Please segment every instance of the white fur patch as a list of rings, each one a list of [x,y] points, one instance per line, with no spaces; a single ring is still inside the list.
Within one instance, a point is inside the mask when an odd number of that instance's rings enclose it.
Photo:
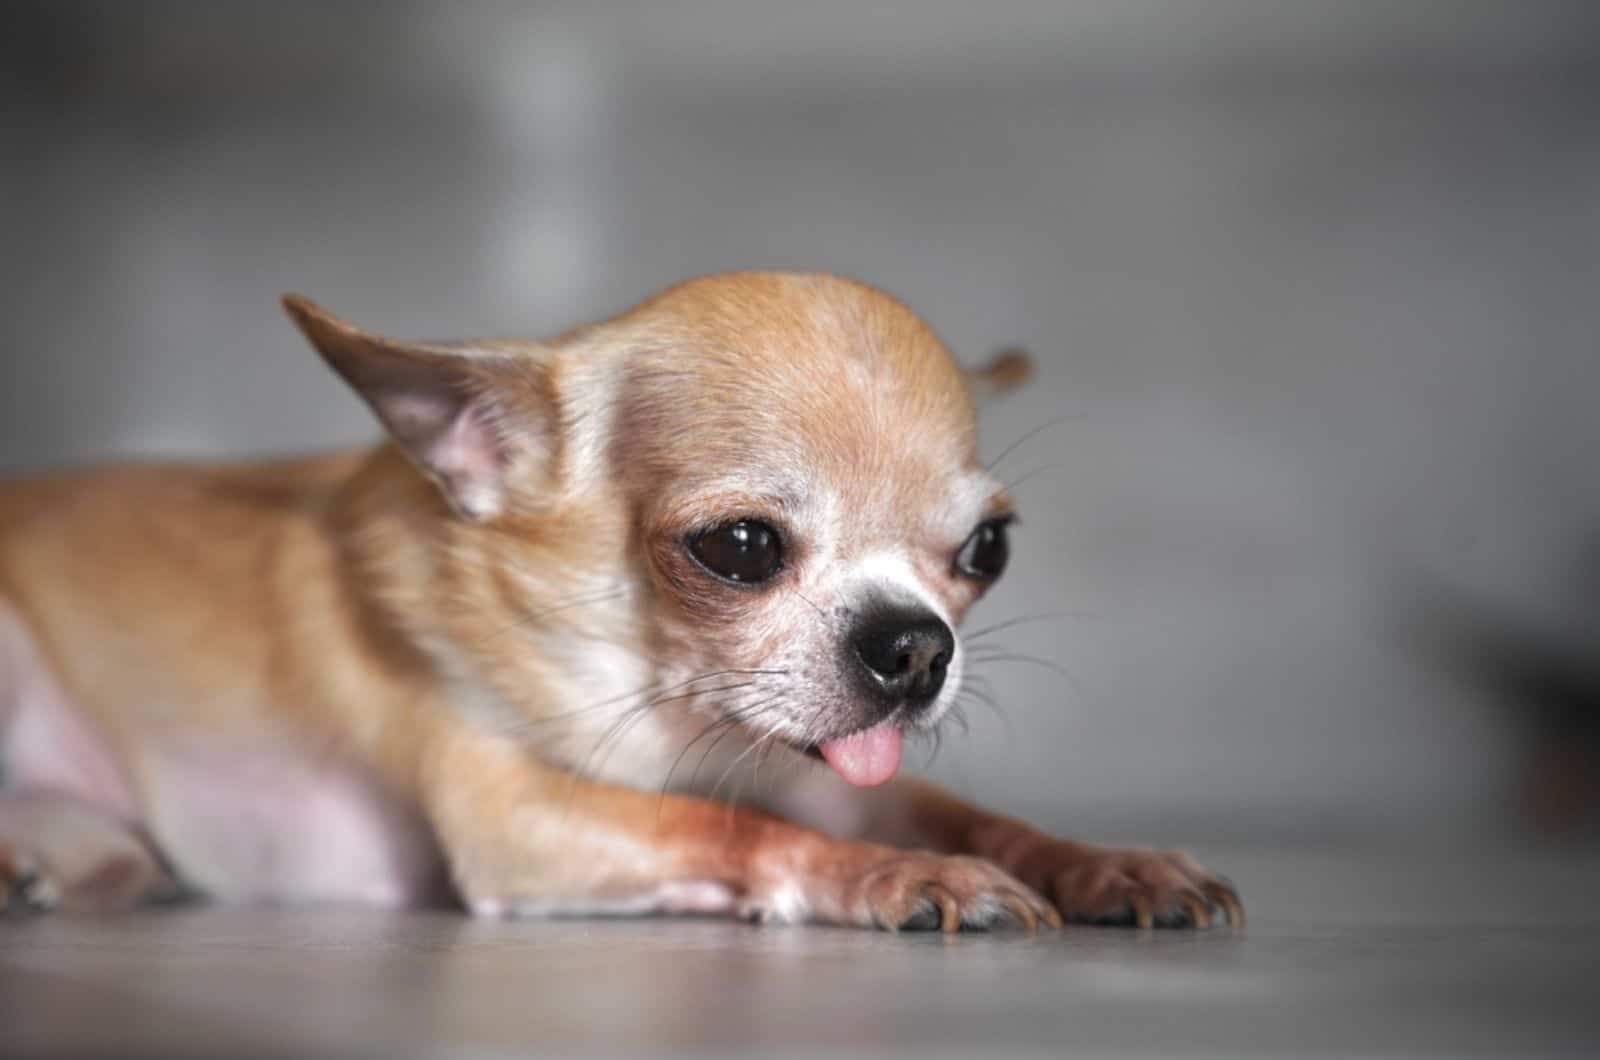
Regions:
[[[946,515],[945,529],[952,540],[963,540],[974,529],[978,522],[989,510],[989,505],[1001,488],[999,483],[986,471],[965,471],[956,476],[951,485],[952,495],[942,508]]]
[[[567,445],[564,491],[568,498],[580,498],[592,495],[597,485],[609,476],[607,448],[613,433],[619,372],[611,357],[592,357],[572,363],[564,379],[563,392],[560,397]]]
[[[941,618],[947,624],[951,624],[948,610],[917,574],[905,554],[898,550],[876,552],[863,557],[854,567],[852,580],[866,581],[878,586],[902,590]]]
[[[790,880],[777,888],[770,897],[764,919],[770,922],[786,924],[801,924],[809,918],[810,908],[800,887]]]
[[[615,897],[527,898],[481,899],[469,903],[469,910],[474,916],[487,919],[589,917],[635,917],[655,915],[720,915],[730,913],[735,906],[733,890],[720,882],[705,880],[682,880],[666,882],[637,894]]]

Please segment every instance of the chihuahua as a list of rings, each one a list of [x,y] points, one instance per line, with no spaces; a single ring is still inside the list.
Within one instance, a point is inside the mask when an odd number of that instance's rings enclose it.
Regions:
[[[0,485],[0,900],[19,906],[111,910],[182,890],[230,901],[458,902],[476,916],[695,914],[898,929],[1054,928],[1067,921],[1201,927],[1244,920],[1236,891],[1181,852],[1110,849],[1056,838],[901,774],[902,745],[947,721],[967,660],[956,625],[1006,567],[1013,501],[977,459],[973,392],[1007,389],[1029,373],[1021,354],[965,374],[929,328],[899,301],[858,282],[820,275],[734,274],[690,280],[613,319],[544,341],[401,342],[358,330],[297,295],[283,304],[309,342],[373,410],[389,438],[373,451],[251,464],[128,467],[35,477]]]

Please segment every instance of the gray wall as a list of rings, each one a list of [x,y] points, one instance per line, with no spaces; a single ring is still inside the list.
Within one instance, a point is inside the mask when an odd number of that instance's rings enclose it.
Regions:
[[[989,411],[987,447],[994,454],[1028,429],[1064,416],[1005,460],[1026,514],[1013,576],[983,605],[973,625],[1057,609],[1075,617],[1017,627],[1006,643],[1069,670],[1014,663],[989,671],[1008,720],[976,713],[970,739],[949,741],[935,771],[993,801],[1100,832],[1442,834],[1504,827],[1517,732],[1487,695],[1421,665],[1394,616],[1417,577],[1444,578],[1559,628],[1584,613],[1567,580],[1576,549],[1600,521],[1600,351],[1600,22],[1585,3],[910,2],[768,5],[699,1],[601,5],[10,5],[0,173],[0,471],[30,470],[128,454],[280,452],[363,441],[372,426],[278,315],[276,294],[301,289],[373,329],[419,336],[547,332],[607,313],[684,276],[735,267],[821,268],[861,276],[905,296],[965,356],[1023,341],[1042,362],[1036,388]]]

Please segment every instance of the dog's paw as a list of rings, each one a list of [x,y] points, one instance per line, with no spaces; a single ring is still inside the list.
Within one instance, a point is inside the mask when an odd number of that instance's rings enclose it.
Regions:
[[[59,910],[71,914],[112,912],[130,909],[146,901],[169,900],[182,895],[182,889],[143,849],[130,846],[121,849],[77,848],[67,850],[42,850],[36,856],[31,849],[0,840],[0,915],[27,915]]]
[[[27,915],[47,912],[58,907],[61,900],[61,888],[34,857],[0,844],[0,915]]]
[[[1040,854],[1029,858],[1030,865],[1024,876],[1047,894],[1066,921],[1117,926],[1206,928],[1222,922],[1235,928],[1244,924],[1243,904],[1232,884],[1208,871],[1183,851],[1096,848],[1067,843],[1054,843]]]
[[[868,866],[845,886],[846,909],[853,922],[893,931],[984,931],[1012,928],[1033,931],[1041,926],[1060,927],[1062,921],[1050,903],[1033,890],[990,862],[975,858],[898,851]]]

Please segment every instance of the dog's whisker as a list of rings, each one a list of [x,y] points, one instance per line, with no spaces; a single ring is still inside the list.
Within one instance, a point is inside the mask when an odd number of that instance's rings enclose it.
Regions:
[[[1026,432],[1001,451],[1002,452],[986,465],[986,470],[992,471],[1008,456],[1029,441],[1046,431],[1069,421],[1081,417],[1081,413],[1066,413],[1037,426]]]
[[[992,683],[988,679],[986,675],[975,673],[968,673],[964,678],[962,687],[957,692],[958,697],[967,696],[986,704],[998,713],[1002,713],[994,696]]]
[[[475,645],[480,648],[510,632],[535,626],[551,616],[577,608],[608,602],[623,598],[628,593],[628,586],[624,585],[601,592],[593,592],[563,601],[530,614],[519,617],[514,621],[487,634]]]
[[[758,682],[751,681],[731,684],[709,689],[695,690],[671,696],[655,698],[637,709],[634,721],[646,711],[667,702],[683,700],[687,698],[745,689],[755,686]],[[615,739],[613,745],[621,740],[620,733]],[[597,768],[604,763],[603,757],[600,762],[596,763]]]
[[[768,762],[773,751],[780,747],[779,735],[776,730],[772,730],[760,742],[760,750],[752,767],[750,779],[751,785],[759,790],[762,782],[760,772],[762,766]]]
[[[955,710],[960,711],[957,723],[961,725],[964,735],[970,730],[964,708],[967,703],[977,703],[988,709],[1000,722],[1005,732],[1008,743],[1015,743],[1015,728],[1008,714],[988,695],[964,694],[956,700]]]
[[[628,692],[613,696],[584,707],[554,715],[523,720],[502,730],[502,734],[512,734],[552,723],[567,722],[592,713],[605,707],[623,703],[641,696],[667,696],[667,699],[653,700],[649,705],[684,697],[667,695],[678,692],[692,685],[718,677],[784,675],[788,670],[759,668],[726,668],[701,674],[670,686],[662,687],[659,681]],[[700,690],[709,693],[716,689]]]
[[[711,734],[724,732],[737,725],[738,719],[729,712],[708,724],[679,750],[663,781],[658,798],[658,808],[671,788],[672,779],[677,769],[695,746]],[[688,786],[692,788],[696,775],[692,774]],[[702,755],[701,763],[696,767],[696,774],[705,759]]]
[[[592,763],[596,772],[604,763],[603,757],[596,761],[602,750],[609,744],[614,746],[637,721],[643,718],[654,704],[649,701],[630,708],[624,712],[606,728],[574,772],[576,778],[591,777],[595,775],[590,768]]]
[[[616,745],[620,744],[627,731],[660,703],[683,698],[690,695],[709,695],[738,688],[750,687],[758,681],[736,683],[711,689],[700,689],[668,697],[656,696],[625,708],[608,725],[575,771],[574,777],[593,776],[598,769],[603,767],[605,758]],[[713,672],[674,686],[667,691],[673,691],[697,680],[703,680],[717,673]]]
[[[986,691],[992,691],[992,683],[986,674],[970,672],[964,673],[961,689],[965,690],[970,687],[979,688]]]
[[[722,692],[731,691],[752,687],[760,682],[754,681],[746,681],[705,689],[696,689],[671,695],[660,696],[652,700],[651,706]]]
[[[971,643],[1001,631],[1025,624],[1050,621],[1059,621],[1071,619],[1090,619],[1098,617],[1091,612],[1073,611],[1052,611],[1042,613],[1019,616],[990,625],[971,632],[964,632],[961,637],[964,642]]]
[[[750,681],[731,684],[710,689],[699,689],[667,697],[656,697],[629,710],[620,721],[607,730],[580,768],[580,773],[587,770],[589,762],[601,746],[610,740],[613,747],[620,742],[622,735],[648,711],[666,702],[680,700],[693,696],[709,695],[754,687],[759,681]],[[598,768],[604,764],[604,758],[594,764]],[[617,731],[618,725],[622,726],[622,732]]]
[[[681,749],[670,766],[663,781],[660,794],[663,798],[670,788],[673,775],[683,760],[697,744],[707,736],[725,726],[737,725],[741,718],[741,711],[747,708],[739,707],[729,710],[725,704],[722,716],[711,722],[706,726]]]
[[[823,624],[824,628],[831,629],[832,626],[825,611],[797,588],[791,588],[792,592],[814,610]]]
[[[1009,662],[1026,663],[1050,670],[1062,678],[1077,692],[1081,693],[1082,689],[1078,678],[1059,664],[1039,657],[1019,652],[1003,651],[979,655],[975,653],[968,657],[972,662],[985,664]]]
[[[1010,716],[1006,713],[989,693],[972,689],[963,691],[962,696],[957,699],[957,703],[975,702],[987,708],[1000,722],[1006,733],[1008,741],[1015,741],[1015,729]]]
[[[778,745],[777,740],[777,732],[773,729],[764,739],[766,744],[758,755],[752,771],[752,783],[759,787],[760,783],[760,768],[769,761],[771,753]]]
[[[754,742],[730,762],[711,789],[707,797],[715,801],[718,791],[729,776],[747,756],[754,752],[775,735],[770,731]],[[732,803],[737,803],[737,795],[728,800]]]
[[[1020,486],[1041,475],[1049,472],[1062,470],[1069,466],[1066,462],[1051,462],[1034,468],[1019,476],[1004,483],[1006,489],[1010,492],[1016,491]]]
[[[691,787],[695,784],[700,771],[711,754],[726,736],[737,729],[739,725],[752,720],[768,710],[773,703],[781,697],[780,693],[749,707],[743,708],[728,715],[727,722],[710,745],[706,747],[696,765],[689,782]]]
[[[943,729],[942,724],[930,730],[929,737],[932,744],[931,749],[923,764],[924,770],[930,769],[937,759],[943,744]]]
[[[970,735],[970,726],[969,721],[964,711],[959,704],[954,704],[947,713],[946,718],[960,726],[963,736]]]

